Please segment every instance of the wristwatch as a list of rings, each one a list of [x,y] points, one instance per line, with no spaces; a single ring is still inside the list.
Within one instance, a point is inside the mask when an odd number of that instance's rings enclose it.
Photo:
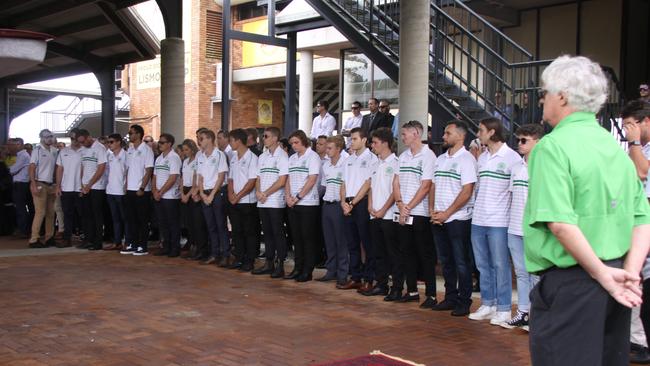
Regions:
[[[632,146],[641,146],[641,142],[638,140],[632,140],[634,141],[629,141],[629,145]]]
[[[297,193],[296,198],[299,202],[302,198],[299,193],[298,195]]]

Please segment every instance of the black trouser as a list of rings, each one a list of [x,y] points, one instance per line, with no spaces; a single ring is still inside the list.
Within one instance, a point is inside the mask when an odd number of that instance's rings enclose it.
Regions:
[[[397,268],[404,265],[398,260],[397,229],[397,224],[391,220],[387,220],[380,218],[370,220],[369,226],[373,244],[375,249],[375,278],[377,282],[377,286],[387,287],[388,280],[388,276],[399,272],[403,273],[403,268]],[[401,287],[396,287],[396,289],[401,289]]]
[[[29,197],[31,196],[29,188],[29,182],[14,182],[12,188],[12,198],[15,208],[16,227],[22,235],[29,233],[31,222],[30,217],[30,213],[28,209],[28,205]],[[32,207],[32,215],[33,213],[33,205]]]
[[[200,254],[203,256],[208,256],[210,251],[207,238],[207,231],[200,201],[196,202],[190,197],[187,203],[181,203],[181,210],[182,218],[185,222],[188,233],[188,245],[195,245],[196,254]],[[184,194],[188,193],[191,187],[183,187]]]
[[[237,259],[243,263],[253,263],[259,252],[260,247],[259,238],[259,220],[258,211],[255,203],[238,203],[229,207],[229,211],[232,229],[232,239],[234,246],[234,254]]]
[[[284,208],[258,208],[261,221],[262,229],[264,233],[265,253],[266,260],[270,262],[276,259],[282,263],[286,259],[287,251],[287,244],[284,226]]]
[[[435,248],[431,232],[430,222],[428,217],[420,216],[413,216],[413,225],[400,225],[398,229],[400,251],[402,254],[406,277],[407,291],[412,293],[417,292],[417,286],[418,274],[424,280],[426,287],[425,296],[436,296],[435,266],[437,261]],[[403,281],[403,277],[396,277],[399,284]]]
[[[95,249],[101,249],[103,241],[103,222],[104,206],[106,198],[105,190],[101,190],[91,189],[89,193],[82,196],[82,220],[84,224],[84,233],[86,242],[90,243]]]
[[[79,226],[77,222],[77,217],[83,217],[82,212],[82,208],[81,199],[78,192],[62,192],[61,199],[61,203],[64,214],[64,220],[65,224],[63,238],[67,240],[71,239],[74,228]]]
[[[144,192],[142,196],[138,196],[136,191],[127,191],[124,203],[125,203],[126,215],[128,222],[126,226],[130,233],[129,237],[133,242],[127,244],[131,244],[136,247],[141,247],[146,250],[147,248],[149,229],[149,223],[151,203],[151,192]]]
[[[317,233],[316,227],[321,224],[318,222],[320,206],[300,206],[298,205],[288,210],[288,214],[290,223],[290,227],[292,231],[292,239],[294,246],[294,252],[295,270],[302,274],[312,274],[315,264],[315,248],[318,238],[316,237]]]
[[[154,205],[159,221],[160,232],[163,243],[163,252],[173,255],[179,254],[180,250],[180,199],[162,199],[159,201],[154,201]]]
[[[648,346],[650,344],[650,340],[647,339],[648,335],[650,335],[650,279],[643,280],[643,293],[642,298],[643,302],[641,306],[640,312],[640,316],[643,326],[646,337],[647,344],[644,346]]]
[[[620,304],[596,281],[579,265],[564,269],[554,268],[542,274],[540,280],[531,292],[530,329],[530,350],[533,366],[560,365],[621,366],[629,364],[631,310]],[[622,268],[623,260],[604,261],[610,267]]]
[[[472,251],[471,240],[470,236],[471,230],[471,220],[455,220],[442,225],[432,224],[432,231],[437,251],[442,267],[442,272],[445,282],[445,299],[449,302],[454,302],[469,306],[472,302],[471,298],[472,288],[472,272],[470,252]]]
[[[351,278],[354,282],[363,279],[370,282],[374,281],[375,263],[375,252],[369,231],[369,218],[367,197],[365,197],[355,205],[352,210],[350,215],[344,217],[345,227],[345,231],[350,257],[349,265]],[[362,272],[361,247],[362,245],[365,252],[365,262]]]

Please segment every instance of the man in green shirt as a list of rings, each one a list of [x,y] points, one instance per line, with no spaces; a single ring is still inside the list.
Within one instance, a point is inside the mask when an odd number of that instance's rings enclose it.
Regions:
[[[524,239],[527,271],[541,275],[540,283],[531,292],[530,346],[533,365],[629,365],[630,307],[640,305],[639,275],[640,269],[636,269],[637,257],[646,257],[650,235],[650,209],[634,166],[610,134],[598,125],[595,115],[607,98],[607,81],[599,65],[583,57],[561,56],[546,68],[542,76],[542,96],[544,104],[544,119],[555,129],[542,139],[533,150],[529,162],[529,193],[524,218]],[[628,252],[626,270],[622,268]]]

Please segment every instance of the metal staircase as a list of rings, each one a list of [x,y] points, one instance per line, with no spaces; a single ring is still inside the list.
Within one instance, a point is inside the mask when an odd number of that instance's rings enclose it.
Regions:
[[[456,0],[432,0],[430,6],[429,95],[429,111],[433,118],[433,129],[434,139],[439,139],[445,121],[457,117],[467,121],[476,129],[480,120],[486,117],[495,116],[501,118],[508,130],[514,131],[520,123],[538,122],[541,117],[536,97],[540,68],[551,61],[535,61],[532,55],[460,1]],[[399,60],[399,0],[305,0],[365,54],[394,81],[398,82]]]

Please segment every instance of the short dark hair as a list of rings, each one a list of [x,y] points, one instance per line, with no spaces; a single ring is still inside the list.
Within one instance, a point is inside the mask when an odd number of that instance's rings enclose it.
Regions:
[[[382,127],[377,129],[376,129],[371,132],[371,139],[376,138],[382,142],[383,142],[387,143],[389,148],[391,148],[393,143],[394,138],[393,135],[392,130],[386,127]]]
[[[129,128],[134,130],[136,133],[140,135],[140,138],[143,138],[144,136],[144,131],[143,127],[137,124],[134,124],[129,127]]]
[[[362,106],[360,102],[359,101],[355,101],[351,103],[351,107],[352,106],[356,105],[360,107]]]
[[[377,104],[379,104],[379,100],[378,99],[374,97],[370,97],[368,100],[368,101],[372,100]]]
[[[351,135],[355,133],[358,133],[361,139],[366,138],[366,140],[368,135],[366,130],[362,128],[358,127],[354,127],[356,128],[351,129],[350,134]]]
[[[198,149],[197,145],[194,140],[190,139],[186,139],[182,142],[181,146],[187,146],[195,155],[198,151]]]
[[[206,130],[209,130],[205,127],[200,127],[200,128],[196,130],[195,134],[197,134],[197,135]]]
[[[239,141],[245,145],[246,145],[248,137],[247,131],[243,130],[245,129],[238,128],[231,131],[230,130],[229,138],[235,140]]]
[[[505,129],[500,119],[494,117],[490,117],[484,119],[479,122],[484,125],[488,131],[493,130],[495,131],[493,135],[489,139],[495,142],[505,142],[506,140],[505,133]]]
[[[423,124],[416,120],[412,120],[405,123],[401,126],[401,128],[412,129],[416,129],[422,136],[424,133],[424,129]]]
[[[317,140],[323,139],[327,140],[328,138],[328,136],[324,135],[319,135],[317,138]]]
[[[264,130],[267,132],[269,132],[274,135],[274,136],[279,138],[281,136],[281,132],[280,129],[274,126],[270,126],[272,127],[268,127]]]
[[[121,134],[117,133],[113,133],[113,134],[108,135],[108,139],[112,139],[116,141],[121,141],[122,139],[122,138]]]
[[[245,132],[247,136],[252,136],[256,141],[257,139],[259,134],[257,129],[253,127],[250,127],[245,129]],[[232,135],[232,130],[231,133]],[[245,140],[244,143],[246,142]]]
[[[633,100],[629,102],[622,108],[621,113],[621,117],[624,119],[631,117],[641,122],[645,118],[650,117],[650,102],[646,102],[638,99],[637,100]]]
[[[74,136],[77,137],[82,136],[87,137],[91,136],[90,135],[89,131],[85,129],[78,129],[77,134]]]
[[[168,133],[162,133],[159,138],[164,138],[173,146],[175,142],[175,140],[174,136]]]
[[[24,142],[23,138],[19,137],[15,137],[17,138],[10,139],[12,140],[20,145],[23,145],[24,143]]]
[[[310,147],[311,143],[304,131],[300,130],[296,130],[290,134],[288,138],[289,140],[294,137],[300,140],[301,144],[306,147]]]
[[[326,109],[330,108],[329,107],[329,102],[326,100],[322,99],[322,100],[317,101],[317,104],[319,104]]]
[[[202,135],[206,137],[212,141],[213,142],[214,142],[216,138],[215,134],[212,130],[206,129],[198,133],[200,134],[198,135]]]
[[[223,135],[224,138],[229,138],[229,132],[225,130],[221,129],[219,130],[218,130],[216,134],[217,136],[219,135]]]
[[[515,135],[520,136],[528,136],[532,137],[536,139],[541,139],[544,135],[544,129],[542,125],[538,123],[532,123],[530,124],[524,124],[517,128]]]
[[[470,131],[469,130],[468,125],[463,121],[456,119],[449,121],[446,126],[453,125],[456,127],[457,131],[458,129],[461,133],[466,134]]]

